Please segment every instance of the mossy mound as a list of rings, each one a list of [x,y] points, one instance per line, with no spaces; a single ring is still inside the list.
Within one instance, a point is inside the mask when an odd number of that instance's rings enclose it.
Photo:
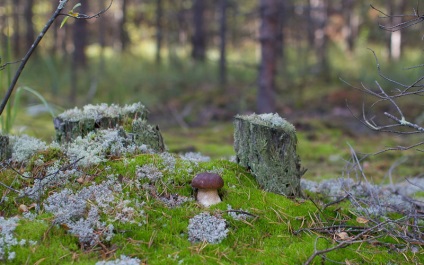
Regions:
[[[34,201],[27,197],[21,198],[10,189],[0,187],[2,194],[6,194],[0,205],[4,218],[20,217],[12,236],[19,242],[25,239],[24,243],[11,246],[2,258],[9,264],[94,264],[102,260],[115,260],[123,255],[137,259],[147,264],[302,264],[316,249],[324,249],[335,245],[335,233],[293,233],[297,230],[315,226],[319,220],[327,220],[325,225],[344,224],[363,226],[349,210],[349,205],[329,207],[321,211],[310,201],[292,200],[280,195],[264,191],[259,188],[253,176],[240,166],[229,161],[215,160],[208,162],[191,161],[168,153],[156,154],[143,154],[111,159],[86,168],[75,167],[76,171],[68,175],[66,181],[49,186],[38,200]],[[112,184],[108,189],[99,190],[110,192],[87,198],[82,213],[73,222],[88,220],[92,209],[97,207],[100,223],[93,226],[93,233],[99,237],[93,244],[81,243],[81,235],[71,233],[74,228],[58,222],[58,212],[49,212],[46,202],[68,188],[68,198],[84,198],[81,194],[107,183]],[[387,249],[382,245],[358,242],[316,258],[314,264],[331,264],[335,262],[354,264],[407,264],[424,262],[424,258],[408,251],[401,254]],[[188,240],[188,227],[190,218],[205,212],[225,220],[229,233],[218,245],[204,242],[192,243]],[[190,183],[195,174],[203,171],[220,173],[226,183],[220,192],[223,202],[209,208],[203,208],[193,200],[193,192]],[[34,186],[33,180],[20,177],[13,170],[3,170],[0,176],[4,183],[14,189],[19,190]],[[234,212],[248,213],[245,219],[234,218]],[[22,211],[21,205],[27,205],[30,211]],[[7,255],[12,252],[16,254],[10,261]],[[70,207],[76,208],[79,202],[75,201]],[[154,179],[145,175],[156,174]],[[107,240],[108,233],[114,234]],[[112,225],[113,231],[106,231]],[[387,239],[388,244],[394,240]]]

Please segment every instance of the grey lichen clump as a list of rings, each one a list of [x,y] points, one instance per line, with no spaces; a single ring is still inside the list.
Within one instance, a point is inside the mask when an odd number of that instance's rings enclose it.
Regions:
[[[226,229],[226,224],[225,220],[214,216],[212,216],[208,213],[202,213],[195,216],[189,220],[188,231],[189,241],[193,243],[202,242],[206,242],[214,244],[219,243],[224,239],[225,239],[228,233],[228,229]]]
[[[122,107],[114,104],[110,105],[103,103],[98,105],[93,105],[89,104],[80,109],[76,107],[72,109],[67,110],[59,115],[58,114],[58,118],[65,121],[72,121],[76,122],[82,119],[91,119],[99,122],[103,119],[110,118],[121,118],[127,116],[131,118],[135,118],[137,117],[146,119],[148,112],[144,105],[140,103],[135,103],[131,105],[126,105]]]
[[[119,259],[108,261],[100,261],[95,264],[96,265],[138,265],[142,264],[140,259],[128,257],[124,255],[121,255]]]
[[[288,196],[301,196],[300,179],[306,170],[301,169],[300,159],[296,152],[297,142],[295,127],[277,114],[254,114],[250,115],[236,115],[234,123],[235,125],[234,146],[236,153],[236,160],[240,165],[249,169],[256,178],[259,184],[264,190]]]
[[[360,215],[380,217],[395,212],[408,212],[413,210],[416,206],[415,202],[402,195],[405,191],[398,190],[392,185],[387,186],[375,185],[367,181],[362,181],[358,182],[350,178],[340,178],[334,179],[325,180],[321,182],[317,182],[309,180],[302,180],[301,183],[302,189],[311,192],[320,194],[320,196],[324,196],[336,200],[348,196],[348,198],[352,204],[352,210],[356,212]],[[412,182],[410,186],[414,186]]]
[[[87,105],[80,109],[76,108],[68,110],[59,115],[54,120],[57,141],[61,143],[70,142],[79,137],[83,138],[90,133],[95,131],[123,127],[128,135],[132,137],[132,141],[138,145],[144,144],[150,146],[153,150],[161,152],[165,149],[162,137],[158,127],[147,124],[148,111],[145,106],[140,103],[133,103],[135,104],[122,106],[102,104],[96,105]]]
[[[144,105],[140,103],[134,103],[134,104],[121,107],[113,104],[111,105],[104,104],[94,105],[88,104],[81,109],[77,108],[67,110],[57,116],[54,120],[54,124],[56,131],[57,139],[59,142],[63,141],[68,142],[79,136],[83,137],[92,131],[99,129],[106,129],[113,128],[124,125],[129,120],[140,118],[143,119],[147,119],[148,112]]]

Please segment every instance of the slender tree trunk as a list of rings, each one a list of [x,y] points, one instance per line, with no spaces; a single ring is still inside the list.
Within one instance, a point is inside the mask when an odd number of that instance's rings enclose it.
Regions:
[[[328,12],[327,11],[329,4],[326,0],[310,0],[311,15],[311,19],[313,28],[313,35],[314,39],[313,43],[316,56],[317,60],[317,66],[315,72],[322,73],[326,76],[328,72],[327,49],[327,41],[328,43],[327,36],[325,30]]]
[[[162,0],[156,0],[156,53],[155,60],[156,58],[156,63],[159,64],[161,63],[161,52],[163,36],[162,18],[163,16],[163,4]]]
[[[401,55],[402,49],[402,30],[398,30],[390,33],[389,47],[390,51],[389,54],[389,59],[394,61],[398,61]],[[390,14],[394,16],[391,17],[391,25],[396,25],[402,23],[402,17],[395,15],[399,15],[403,14],[405,9],[406,3],[404,0],[398,0],[396,1],[392,1],[388,4],[390,5],[389,11],[390,9]]]
[[[8,33],[9,22],[8,19],[7,8],[5,7],[9,4],[5,1],[1,2],[0,0],[0,6],[4,11],[2,12],[4,12],[2,16],[0,16],[0,55],[1,53],[0,60],[0,65],[9,61],[10,61],[10,56],[8,46],[9,48],[9,42],[10,40],[7,33]],[[4,84],[0,84],[0,88],[0,89],[4,89],[1,86]]]
[[[193,21],[194,31],[192,39],[192,58],[198,61],[205,61],[206,45],[206,34],[204,28],[204,20],[205,4],[205,0],[194,0],[193,7]]]
[[[73,57],[74,62],[77,67],[85,67],[87,59],[86,58],[85,50],[87,46],[88,42],[87,33],[88,33],[87,26],[87,20],[81,19],[76,19],[73,26],[73,42],[74,46]],[[85,14],[88,10],[88,1],[87,1],[82,4],[80,11]]]
[[[288,3],[285,1],[279,1],[278,8],[279,12],[278,19],[278,26],[277,45],[277,55],[284,60],[284,26],[286,23],[287,18],[289,14],[287,11],[287,7]]]
[[[100,73],[103,73],[105,69],[105,51],[104,53],[106,46],[106,24],[104,23],[98,23],[99,36],[98,39],[100,47],[99,70]]]
[[[275,111],[275,79],[277,63],[277,45],[278,43],[277,38],[279,26],[278,25],[278,0],[260,0],[259,2],[261,25],[260,23],[259,37],[261,48],[261,60],[259,72],[259,87],[257,101],[257,109],[259,113],[267,113]]]
[[[79,73],[83,71],[87,64],[87,60],[85,50],[88,44],[87,39],[87,21],[83,19],[77,19],[72,27],[73,27],[73,38],[74,50],[72,54],[71,75],[71,87],[70,91],[69,100],[72,105],[75,105],[76,101],[78,84],[78,77]],[[86,14],[89,8],[88,5],[88,0],[82,4],[80,8],[80,12]]]
[[[20,32],[20,21],[19,17],[21,8],[20,0],[14,0],[13,5],[13,42],[13,49],[14,57],[16,57],[20,56],[21,49]]]
[[[220,37],[220,50],[219,71],[219,77],[220,83],[222,86],[226,85],[227,81],[227,64],[226,57],[227,27],[227,14],[228,0],[220,0],[220,23],[219,21],[220,27],[219,33]]]
[[[343,8],[342,12],[345,20],[346,20],[343,31],[344,33],[344,37],[347,44],[347,47],[350,52],[352,52],[354,48],[354,43],[357,37],[358,32],[359,28],[359,15],[353,10],[354,8],[355,0],[343,0]]]
[[[25,26],[26,30],[25,41],[25,49],[28,49],[33,43],[35,39],[35,32],[32,20],[33,16],[33,6],[34,0],[26,0],[25,3],[24,12]]]
[[[121,0],[121,9],[122,15],[119,21],[119,27],[120,41],[121,51],[127,50],[126,49],[127,47],[129,42],[129,38],[128,33],[125,27],[125,26],[127,19],[127,0]]]

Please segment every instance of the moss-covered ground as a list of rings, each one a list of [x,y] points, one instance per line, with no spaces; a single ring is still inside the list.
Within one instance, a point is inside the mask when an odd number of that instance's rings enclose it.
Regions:
[[[298,229],[339,224],[347,224],[351,226],[364,226],[353,212],[349,203],[336,204],[321,211],[322,204],[315,198],[313,203],[310,199],[300,198],[295,200],[261,190],[247,170],[225,159],[233,155],[233,125],[229,123],[218,123],[204,128],[165,128],[162,133],[170,153],[200,152],[213,158],[210,162],[188,164],[177,158],[176,170],[168,171],[160,155],[146,154],[133,157],[114,159],[83,171],[89,177],[83,184],[73,180],[65,186],[76,191],[100,181],[113,174],[121,181],[125,198],[131,200],[134,207],[135,201],[144,202],[142,208],[143,214],[135,217],[134,223],[125,223],[113,220],[112,216],[102,216],[102,220],[114,223],[115,235],[110,242],[103,242],[91,247],[81,245],[77,237],[68,233],[66,227],[52,225],[53,214],[44,212],[42,204],[35,220],[21,219],[14,233],[15,238],[36,242],[15,246],[10,250],[16,252],[16,257],[6,264],[94,264],[100,260],[114,260],[123,254],[140,259],[146,264],[303,264],[316,248],[320,250],[337,245],[335,233],[302,232],[294,233]],[[295,122],[298,140],[298,151],[304,167],[309,168],[304,178],[317,180],[340,177],[350,155],[349,143],[360,157],[365,153],[372,153],[390,146],[408,146],[414,139],[381,134],[352,135],[340,126],[329,125],[319,120],[309,119]],[[406,251],[401,253],[389,248],[399,242],[391,238],[383,239],[388,245],[360,242],[336,250],[314,259],[314,264],[424,264],[423,250],[413,253]],[[369,158],[362,163],[369,178],[381,182],[388,181],[387,174],[395,161],[404,161],[391,171],[395,181],[420,174],[423,164],[422,153],[409,152],[388,152]],[[176,194],[190,198],[194,195],[189,183],[195,174],[202,171],[221,171],[226,185],[221,191],[223,202],[210,208],[201,207],[193,200],[171,209],[158,198]],[[188,229],[189,219],[202,212],[207,212],[225,219],[229,230],[228,237],[218,244],[202,243],[191,243],[188,239]],[[161,180],[154,183],[156,194],[145,188],[135,187],[130,183],[136,178],[136,167],[153,163],[165,174]],[[0,192],[9,199],[0,203],[0,217],[23,216],[18,207],[23,204],[30,207],[30,212],[36,213],[35,207],[31,207],[33,201],[26,198],[18,198],[17,194],[1,186]],[[2,181],[16,190],[31,185],[31,181],[18,177],[18,173],[11,170],[2,170],[0,177]],[[228,204],[234,209],[249,212],[254,216],[246,221],[235,220],[228,214]],[[51,127],[50,136],[38,134],[46,130],[41,129],[30,134],[49,140],[54,133]],[[65,187],[51,187],[46,196]],[[348,231],[349,236],[355,235]],[[40,128],[46,125],[41,123]]]
[[[225,160],[215,159],[210,162],[188,163],[177,158],[176,168],[171,171],[167,169],[165,163],[159,155],[146,154],[123,159],[112,160],[95,167],[85,170],[90,177],[84,182],[71,181],[66,187],[78,190],[89,185],[93,182],[100,182],[112,174],[117,176],[123,187],[122,193],[132,206],[134,201],[144,202],[142,208],[143,214],[134,217],[135,224],[110,220],[110,216],[104,216],[103,219],[113,223],[115,235],[110,242],[103,242],[90,247],[81,245],[77,237],[67,233],[66,227],[52,225],[53,214],[44,213],[42,208],[34,220],[21,219],[13,235],[19,240],[23,239],[35,241],[35,244],[12,247],[17,256],[9,264],[94,264],[100,260],[112,260],[123,255],[139,258],[144,264],[302,264],[315,250],[335,246],[334,235],[306,232],[294,233],[297,229],[313,227],[319,222],[323,225],[345,224],[363,226],[356,221],[356,217],[349,209],[349,204],[336,205],[321,211],[316,204],[306,199],[289,199],[283,196],[262,191],[248,171],[233,163]],[[363,242],[359,242],[315,258],[314,264],[407,264],[424,262],[422,250],[418,253],[390,251],[387,247]],[[221,191],[223,202],[209,208],[200,207],[193,199],[176,207],[169,207],[158,198],[173,194],[192,198],[194,193],[189,183],[195,174],[204,171],[220,171],[226,184]],[[229,230],[228,236],[220,244],[210,244],[205,242],[189,243],[187,229],[189,219],[202,212],[207,212],[225,219]],[[154,183],[155,191],[131,185],[136,175],[136,165],[153,164],[163,172],[164,177]],[[2,188],[3,194],[9,193],[8,200],[0,206],[2,215],[6,217],[21,215],[17,208],[22,204],[31,205],[29,199],[18,199],[14,193]],[[1,177],[7,185],[17,188],[28,184],[16,178],[16,173],[9,170],[4,170]],[[229,205],[233,208],[251,213],[252,217],[242,221],[233,219],[227,210]],[[64,187],[52,187],[47,193],[48,195]],[[29,210],[35,213],[35,207]],[[390,243],[394,240],[386,239]]]

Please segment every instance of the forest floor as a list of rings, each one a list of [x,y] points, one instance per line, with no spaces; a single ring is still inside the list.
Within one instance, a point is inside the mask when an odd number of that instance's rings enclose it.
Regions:
[[[234,156],[233,143],[233,126],[231,122],[214,122],[207,126],[187,128],[163,126],[162,133],[169,152],[161,154],[146,153],[114,155],[100,163],[85,167],[75,167],[76,163],[66,156],[66,146],[52,147],[28,160],[28,164],[15,171],[7,166],[1,173],[4,184],[12,188],[1,187],[2,197],[0,224],[2,229],[0,250],[0,259],[11,264],[140,264],[191,264],[199,263],[218,264],[300,264],[317,254],[310,264],[330,264],[337,262],[348,264],[421,264],[423,249],[392,235],[391,230],[403,232],[409,223],[403,223],[404,216],[397,212],[381,215],[371,215],[363,209],[374,209],[372,205],[362,204],[363,208],[353,202],[342,200],[330,205],[334,199],[305,190],[308,197],[293,199],[261,190],[250,173],[229,160]],[[341,177],[358,177],[358,171],[352,171],[352,157],[358,157],[367,181],[386,184],[392,181],[397,182],[420,175],[423,161],[421,152],[385,152],[376,156],[365,156],[391,146],[408,145],[416,139],[356,130],[359,122],[344,122],[347,118],[298,117],[289,119],[297,128],[298,150],[303,166],[307,168],[304,180],[324,181]],[[220,173],[226,183],[220,194],[224,202],[209,208],[202,207],[195,201],[190,182],[194,175],[203,171]],[[85,152],[97,143],[84,142],[80,148]],[[35,178],[41,174],[48,174],[50,182]],[[32,192],[39,186],[43,191],[35,198]],[[214,229],[204,228],[204,224],[214,224]],[[327,253],[318,255],[319,250],[332,250]],[[26,195],[22,197],[16,190],[22,190]],[[36,119],[42,127],[44,119]],[[339,183],[331,182],[332,187],[338,187]],[[377,194],[387,195],[383,189]],[[46,119],[45,124],[51,124],[51,119]],[[336,199],[344,196],[336,193]],[[376,189],[370,185],[362,187]]]

